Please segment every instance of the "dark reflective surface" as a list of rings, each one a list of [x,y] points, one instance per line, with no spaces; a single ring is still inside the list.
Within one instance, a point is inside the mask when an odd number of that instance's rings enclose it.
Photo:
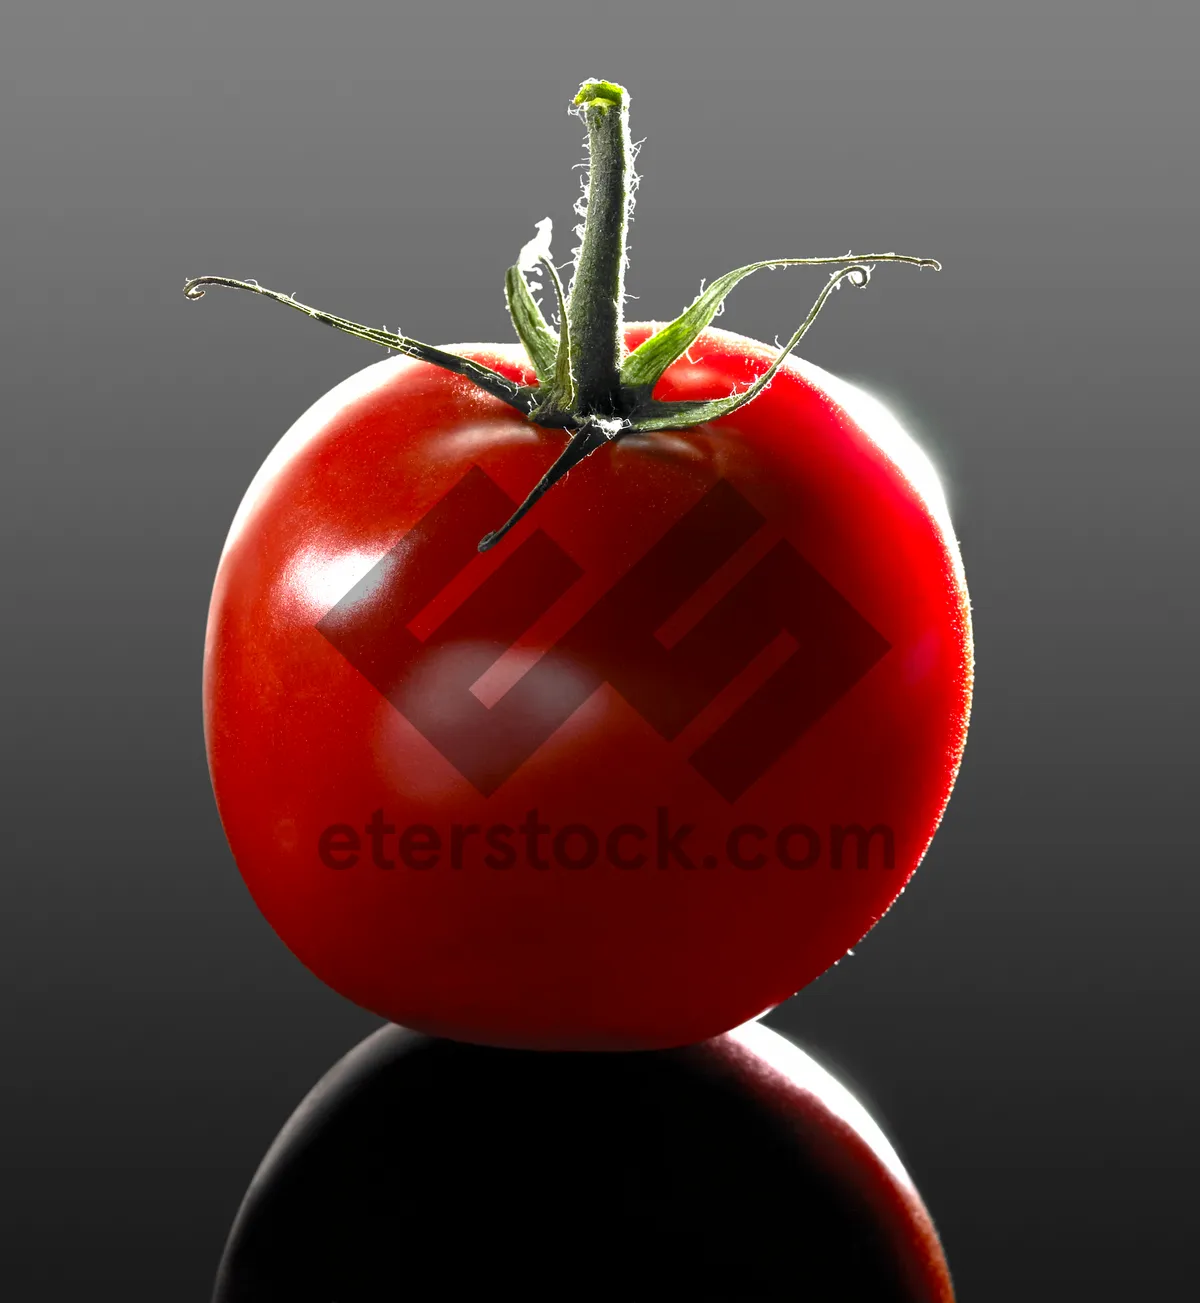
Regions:
[[[833,1108],[845,1113],[834,1083],[780,1038],[760,1027],[748,1043],[739,1033],[684,1050],[622,1054],[542,1053],[466,1046],[386,1026],[342,1060],[301,1105],[263,1162],[230,1235],[214,1295],[217,1303],[376,1303],[388,1300],[511,1297],[515,1300],[798,1299],[822,1303],[884,1303],[951,1298],[941,1254],[923,1207],[870,1126],[837,1121]],[[781,1073],[772,1042],[794,1057]],[[766,1049],[775,1069],[754,1051]]]

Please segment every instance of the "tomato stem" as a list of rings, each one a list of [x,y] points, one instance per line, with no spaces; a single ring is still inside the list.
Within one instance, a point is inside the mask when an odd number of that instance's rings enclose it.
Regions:
[[[628,414],[619,372],[624,351],[623,310],[627,231],[633,207],[632,163],[633,150],[629,131],[628,92],[613,83],[593,80],[584,83],[574,100],[575,110],[587,125],[589,166],[581,236],[567,307],[576,395],[576,412],[583,417],[621,418]]]
[[[832,293],[844,280],[859,288],[867,286],[875,263],[893,262],[940,270],[938,261],[893,252],[759,261],[730,271],[704,288],[680,315],[625,356],[623,315],[626,244],[637,180],[632,169],[635,153],[629,133],[629,92],[613,82],[586,80],[572,102],[572,112],[586,121],[589,165],[584,197],[575,207],[582,218],[571,286],[565,294],[550,255],[551,219],[543,219],[504,282],[512,322],[537,375],[537,385],[520,385],[480,363],[396,333],[364,326],[309,306],[253,282],[213,276],[190,279],[183,288],[190,299],[201,299],[208,284],[244,289],[282,303],[343,332],[460,375],[540,426],[570,429],[569,441],[511,518],[479,542],[480,552],[494,546],[567,472],[600,447],[625,433],[681,429],[726,417],[759,395],[812,325]],[[722,308],[726,296],[742,280],[761,269],[789,266],[835,267],[802,323],[755,381],[743,390],[706,401],[669,402],[655,399],[652,391],[670,366],[682,357]],[[559,308],[560,332],[550,329],[525,275],[548,275]]]

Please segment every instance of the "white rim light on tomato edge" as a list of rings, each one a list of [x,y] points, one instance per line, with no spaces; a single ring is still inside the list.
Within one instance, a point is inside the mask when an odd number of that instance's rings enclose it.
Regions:
[[[728,1038],[777,1072],[794,1086],[810,1094],[861,1138],[878,1161],[897,1182],[907,1189],[915,1191],[915,1187],[899,1157],[879,1126],[851,1091],[795,1044],[757,1021],[750,1021],[728,1033]]]

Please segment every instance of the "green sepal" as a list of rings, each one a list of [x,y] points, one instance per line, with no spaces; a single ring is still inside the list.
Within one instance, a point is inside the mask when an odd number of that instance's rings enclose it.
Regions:
[[[472,359],[437,348],[400,334],[366,326],[299,302],[294,296],[271,290],[254,282],[214,276],[191,278],[184,285],[184,294],[193,301],[204,297],[204,286],[216,285],[249,291],[288,306],[326,325],[389,350],[424,361],[451,373],[459,375],[527,417],[537,402],[537,387],[519,385],[496,371]]]
[[[548,254],[544,252],[539,254],[538,261],[548,276],[555,294],[562,326],[556,341],[557,348],[552,377],[539,392],[539,399],[530,414],[530,419],[541,424],[576,426],[576,391],[574,375],[574,353],[564,290],[556,269]]]
[[[553,378],[559,345],[558,337],[549,326],[540,308],[530,291],[521,268],[519,263],[507,270],[505,281],[505,293],[509,313],[518,336],[541,384],[546,384]]]
[[[730,271],[712,283],[675,320],[642,343],[625,358],[620,371],[622,386],[648,395],[669,366],[681,357],[720,311],[724,299],[739,282],[758,270],[783,266],[810,266],[860,264],[882,261],[908,262],[921,266],[938,267],[935,261],[891,253],[858,255],[851,253],[841,257],[791,258],[761,261]]]
[[[816,319],[829,296],[845,278],[861,289],[869,282],[870,268],[862,262],[843,267],[833,274],[815,301],[804,321],[775,357],[767,369],[746,390],[715,400],[671,402],[656,401],[646,395],[631,416],[628,427],[631,431],[644,432],[685,428],[726,417],[751,401],[769,384],[791,351],[801,340]],[[771,264],[759,264],[728,274],[739,279],[754,270]],[[688,337],[689,346],[700,332],[701,327]]]

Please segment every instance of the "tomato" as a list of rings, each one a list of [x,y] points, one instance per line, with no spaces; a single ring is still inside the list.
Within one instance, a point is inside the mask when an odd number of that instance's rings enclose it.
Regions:
[[[235,1220],[220,1265],[213,1303],[371,1303],[397,1297],[563,1299],[836,1300],[840,1303],[954,1303],[949,1271],[929,1213],[892,1148],[854,1096],[796,1047],[762,1026],[749,1026],[702,1045],[650,1054],[546,1055],[474,1047],[422,1037],[394,1026],[382,1028],[345,1057],[301,1103],[262,1162]]]
[[[944,500],[930,463],[879,402],[810,364],[790,358],[753,404],[694,428],[613,438],[580,463],[490,552],[476,551],[563,451],[564,431],[539,427],[460,377],[403,356],[371,365],[316,402],[270,454],[239,508],[218,567],[205,645],[204,718],[211,777],[227,838],[255,902],[296,957],[339,993],[385,1018],[437,1036],[529,1049],[642,1049],[678,1046],[720,1034],[780,1003],[844,955],[888,910],[921,860],[946,805],[964,747],[972,671],[968,592]],[[654,390],[664,402],[718,398],[762,373],[772,351],[735,333],[706,329]],[[517,346],[463,345],[455,350],[525,385],[534,373]],[[652,333],[646,324],[625,327],[629,350]]]
[[[623,324],[625,244],[634,188],[627,91],[616,83],[588,80],[572,103],[587,124],[590,170],[572,288],[564,290],[551,257],[548,217],[505,277],[506,301],[522,348],[474,344],[447,351],[322,312],[253,282],[201,276],[184,287],[196,299],[210,283],[251,290],[402,355],[340,384],[297,423],[267,460],[238,511],[217,571],[205,651],[205,728],[212,779],[229,843],[257,904],[295,954],[333,988],[382,1016],[431,1034],[518,1048],[650,1050],[718,1035],[777,1004],[842,956],[888,909],[924,855],[952,788],[965,738],[972,674],[967,590],[944,500],[930,464],[881,405],[790,354],[839,283],[866,286],[876,261],[938,268],[934,260],[892,253],[759,261],[719,276],[670,324]],[[732,289],[754,271],[787,264],[836,268],[800,327],[779,354],[709,325]],[[547,277],[559,308],[559,329],[549,327],[528,278]]]

